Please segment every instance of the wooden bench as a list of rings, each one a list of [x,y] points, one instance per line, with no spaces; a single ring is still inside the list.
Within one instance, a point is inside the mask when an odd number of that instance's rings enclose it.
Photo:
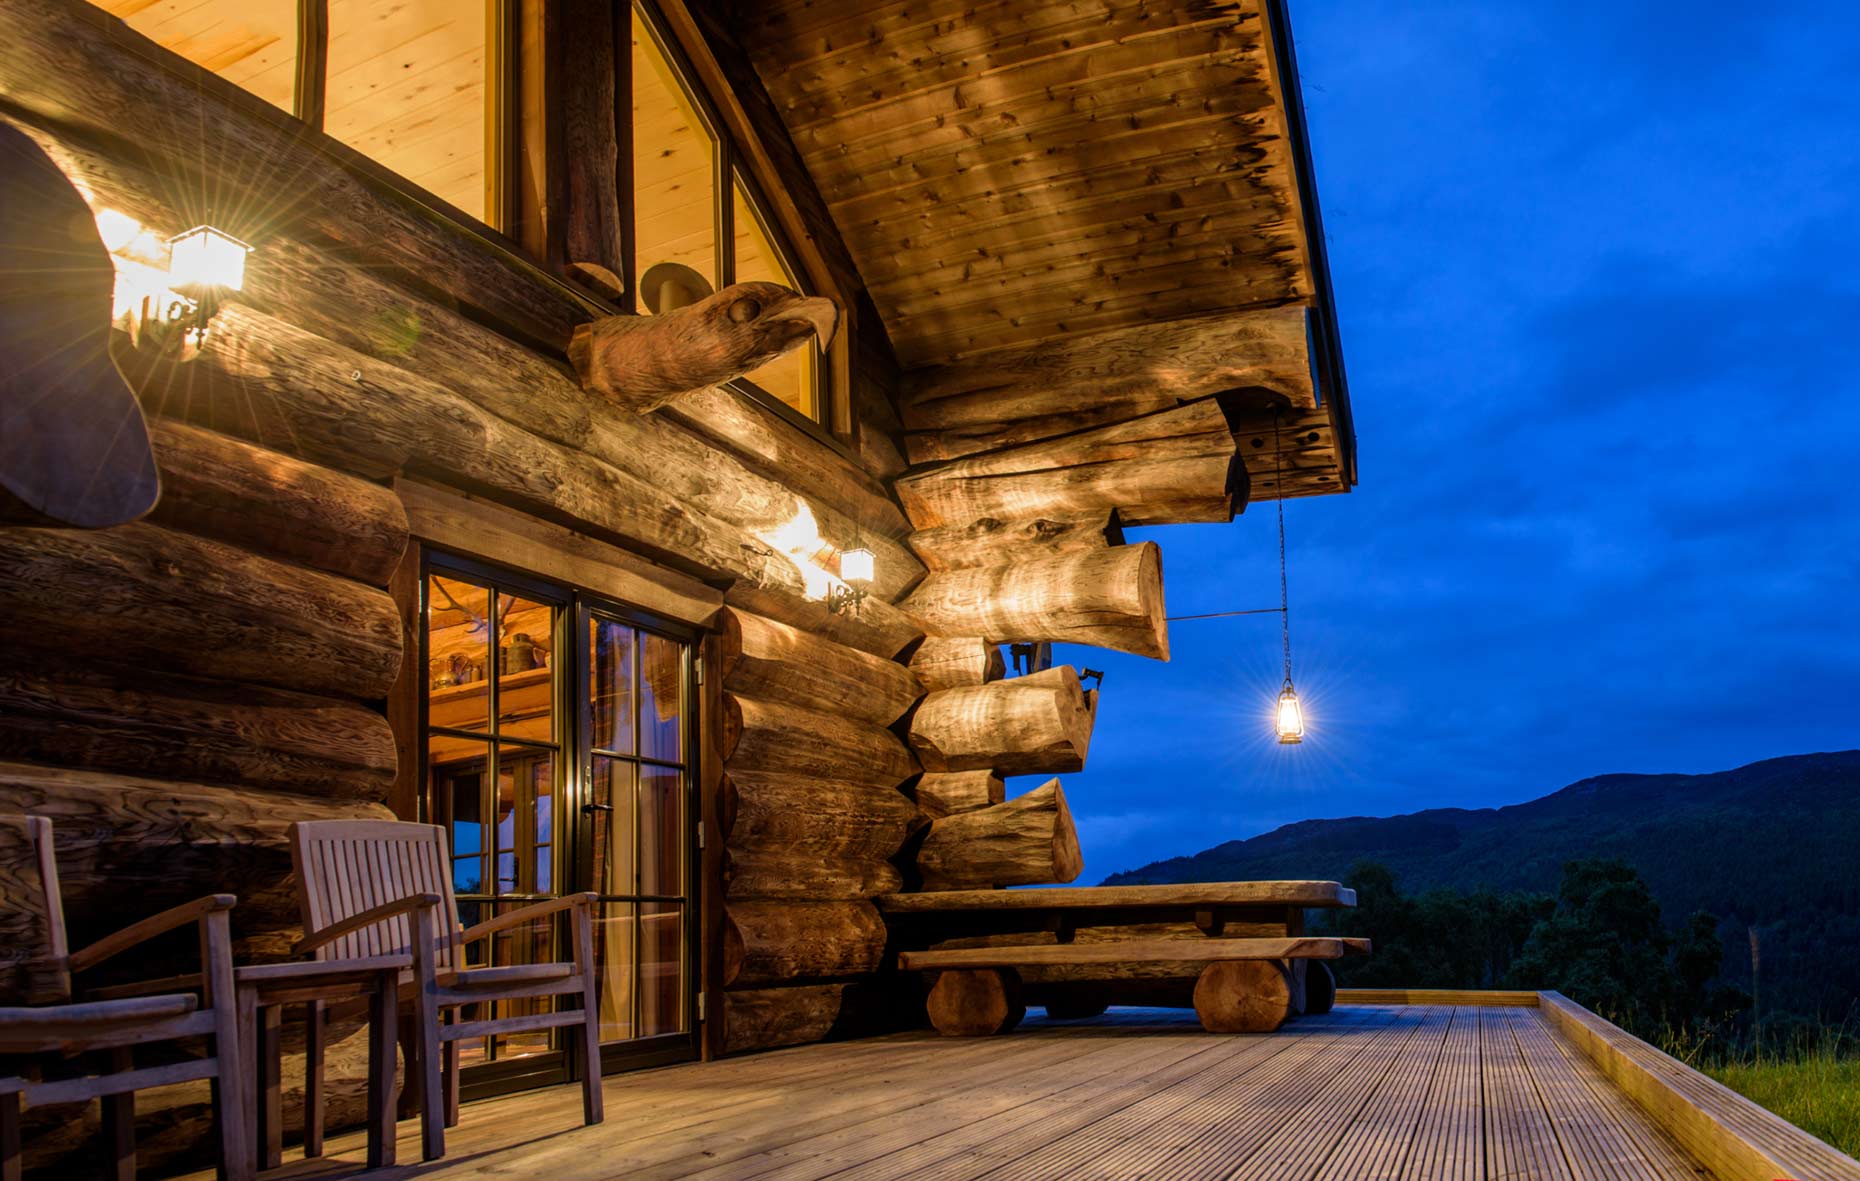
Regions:
[[[1109,1003],[1193,1005],[1206,1028],[1214,1032],[1266,1032],[1297,1012],[1326,1012],[1334,996],[1334,979],[1324,962],[1348,954],[1368,954],[1368,940],[1306,936],[1304,909],[1354,906],[1354,893],[1333,881],[1280,881],[1002,891],[970,890],[880,896],[876,903],[906,948],[897,959],[901,969],[936,973],[927,1005],[933,1026],[949,1035],[1001,1033],[1019,1022],[1031,994],[1056,1018],[1101,1014]],[[1054,982],[1069,971],[1096,977],[1085,983]]]

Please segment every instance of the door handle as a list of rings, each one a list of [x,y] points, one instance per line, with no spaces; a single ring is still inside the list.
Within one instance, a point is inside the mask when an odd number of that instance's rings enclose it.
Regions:
[[[601,803],[590,803],[581,804],[581,811],[584,813],[592,813],[599,812],[612,813],[614,810],[613,805]]]

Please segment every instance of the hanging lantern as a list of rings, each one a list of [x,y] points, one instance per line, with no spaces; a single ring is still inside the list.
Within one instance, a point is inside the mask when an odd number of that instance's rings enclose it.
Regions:
[[[1275,727],[1279,744],[1299,744],[1303,740],[1304,722],[1301,704],[1289,676],[1284,683],[1277,705]]]

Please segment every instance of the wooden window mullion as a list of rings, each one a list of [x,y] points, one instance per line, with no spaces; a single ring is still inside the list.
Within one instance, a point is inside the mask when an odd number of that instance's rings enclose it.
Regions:
[[[324,128],[327,86],[328,34],[329,21],[328,0],[298,0],[298,39],[294,104],[295,114],[313,130],[320,131]]]

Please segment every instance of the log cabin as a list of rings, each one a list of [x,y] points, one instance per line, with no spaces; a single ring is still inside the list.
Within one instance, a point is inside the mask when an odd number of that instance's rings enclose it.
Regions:
[[[232,925],[242,961],[282,959],[299,930],[285,831],[293,820],[395,816],[444,826],[465,917],[577,889],[600,893],[602,1060],[591,1065],[548,1034],[489,1037],[467,1048],[467,1099],[608,1071],[746,1053],[922,1021],[922,996],[888,967],[884,895],[1071,881],[1081,862],[1060,776],[1084,767],[1101,702],[1066,665],[1006,676],[1003,645],[1080,644],[1168,659],[1161,548],[1124,527],[1227,521],[1253,503],[1347,492],[1356,481],[1355,440],[1287,15],[1280,0],[1170,5],[659,0],[0,0],[0,125],[8,148],[0,521],[0,811],[52,817],[72,930],[98,930],[208,890],[238,894]],[[147,1160],[201,1138],[203,1090],[142,1097]],[[361,1057],[339,1040],[330,1056],[332,1123],[359,1117]],[[5,984],[23,995],[35,914],[9,889]],[[227,251],[242,273],[190,284],[182,252]],[[491,945],[492,964],[546,955],[549,930]],[[38,1129],[34,1159],[54,1166],[82,1129]]]

